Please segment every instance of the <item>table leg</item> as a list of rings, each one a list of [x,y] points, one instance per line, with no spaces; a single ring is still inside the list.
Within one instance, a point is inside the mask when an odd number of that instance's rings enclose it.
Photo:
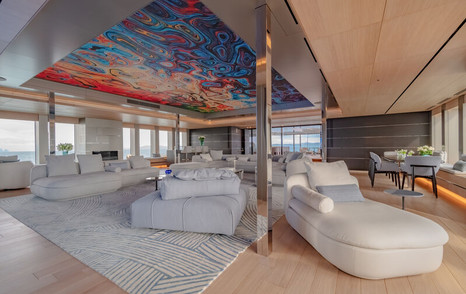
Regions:
[[[403,197],[402,195],[402,210],[405,210],[405,204],[404,206],[405,199],[404,195]]]

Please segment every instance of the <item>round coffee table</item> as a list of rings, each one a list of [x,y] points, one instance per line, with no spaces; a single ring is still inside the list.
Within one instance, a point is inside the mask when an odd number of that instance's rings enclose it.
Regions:
[[[161,174],[157,176],[147,177],[146,180],[147,181],[151,182],[155,182],[155,189],[157,192],[158,188],[158,182],[162,180],[166,177],[166,174]]]
[[[405,207],[404,202],[405,197],[422,197],[424,196],[422,193],[414,191],[397,189],[388,189],[384,191],[385,193],[393,195],[402,197],[402,208],[404,211]]]

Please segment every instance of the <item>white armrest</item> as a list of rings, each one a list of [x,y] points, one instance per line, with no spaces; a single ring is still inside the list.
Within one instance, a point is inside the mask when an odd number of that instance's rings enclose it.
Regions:
[[[121,168],[120,167],[112,166],[105,166],[105,171],[110,172],[117,172],[115,173],[121,172]]]
[[[33,166],[30,173],[30,184],[34,184],[32,183],[37,179],[47,177],[47,166],[44,164],[40,165]]]

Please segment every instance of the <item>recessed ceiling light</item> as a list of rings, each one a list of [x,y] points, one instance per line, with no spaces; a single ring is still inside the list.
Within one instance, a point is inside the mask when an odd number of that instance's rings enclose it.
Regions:
[[[0,76],[0,81],[6,81],[6,78]],[[1,3],[1,0],[0,1]]]

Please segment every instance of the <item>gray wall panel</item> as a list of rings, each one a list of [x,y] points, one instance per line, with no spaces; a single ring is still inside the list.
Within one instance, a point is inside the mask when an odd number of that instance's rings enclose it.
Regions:
[[[431,145],[431,116],[430,112],[418,112],[416,113],[411,113],[358,117],[330,119],[327,120],[328,127],[327,131],[328,159],[329,162],[340,160],[344,160],[350,169],[357,170],[367,170],[369,162],[369,152],[374,152],[382,156],[385,151],[393,151],[397,149],[406,149],[416,151],[417,146],[426,145]]]

